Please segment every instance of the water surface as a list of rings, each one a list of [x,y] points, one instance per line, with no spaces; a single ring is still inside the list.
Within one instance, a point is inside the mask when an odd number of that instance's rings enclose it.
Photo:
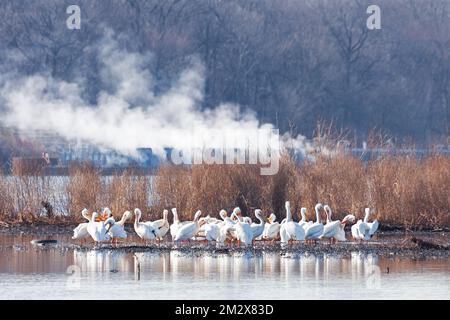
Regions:
[[[371,254],[353,252],[348,256],[337,256],[328,254],[283,256],[278,253],[265,253],[258,255],[248,253],[192,255],[178,251],[162,252],[126,252],[122,250],[85,250],[69,249],[62,244],[49,248],[39,248],[31,245],[29,236],[0,235],[0,299],[235,299],[388,299],[395,298],[418,299],[448,299],[450,290],[450,260],[446,258],[432,258],[417,260],[401,257],[386,258]],[[60,243],[70,242],[69,237],[59,237]]]

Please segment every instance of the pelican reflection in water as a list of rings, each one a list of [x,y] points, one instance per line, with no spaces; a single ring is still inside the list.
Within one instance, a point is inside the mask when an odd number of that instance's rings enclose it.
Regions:
[[[150,253],[146,252],[132,253],[126,253],[92,250],[90,251],[74,251],[74,264],[80,267],[83,273],[107,273],[114,271],[122,273],[126,276],[135,272],[137,262],[139,262],[140,272],[144,276],[160,278],[164,281],[176,280],[188,277],[192,279],[216,281],[217,283],[235,281],[242,279],[254,279],[259,281],[266,276],[280,275],[277,279],[284,281],[289,286],[301,282],[327,283],[333,281],[337,275],[347,277],[355,284],[362,284],[378,269],[379,261],[378,256],[371,254],[352,253],[350,258],[324,254],[316,255],[300,255],[292,257],[284,257],[277,254],[265,253],[259,256],[243,254],[208,256],[192,256],[176,251],[161,253]]]

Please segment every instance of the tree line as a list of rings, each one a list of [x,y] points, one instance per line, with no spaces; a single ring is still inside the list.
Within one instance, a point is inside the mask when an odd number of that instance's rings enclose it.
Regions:
[[[98,55],[90,48],[102,38],[105,28],[113,30],[121,45],[131,51],[153,54],[147,66],[157,80],[156,90],[164,90],[187,64],[192,56],[199,57],[205,67],[205,97],[202,108],[213,107],[223,102],[232,102],[255,111],[260,121],[273,123],[281,130],[312,137],[318,121],[332,123],[335,127],[349,129],[359,141],[364,141],[373,129],[382,132],[401,142],[410,140],[420,144],[448,143],[450,124],[450,0],[376,0],[381,10],[381,30],[369,30],[366,25],[367,16],[366,9],[374,1],[352,0],[148,0],[75,1],[81,7],[81,30],[69,30],[65,27],[67,6],[74,2],[51,0],[30,1],[20,0],[0,2],[0,71],[4,73],[12,71],[24,74],[45,73],[59,79],[70,80],[82,74],[87,80],[87,98],[94,104],[100,89]]]

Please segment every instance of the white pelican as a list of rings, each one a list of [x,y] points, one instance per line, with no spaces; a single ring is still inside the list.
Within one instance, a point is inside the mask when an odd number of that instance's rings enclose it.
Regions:
[[[189,221],[181,222],[180,223],[176,207],[171,209],[173,216],[173,222],[171,226],[170,224],[170,232],[172,239],[173,240],[180,226],[181,226],[184,224],[189,223]]]
[[[340,225],[340,228],[334,237],[337,241],[347,241],[345,234],[345,230],[344,229],[346,225],[348,222],[353,223],[355,222],[356,218],[354,215],[350,214],[345,216]]]
[[[154,240],[158,237],[157,236],[155,229],[150,225],[146,223],[142,222],[140,222],[140,220],[142,213],[140,209],[136,208],[134,211],[135,214],[134,229],[136,233],[139,237],[145,241],[148,240]]]
[[[108,232],[110,236],[112,241],[119,239],[125,239],[127,238],[127,234],[124,228],[124,226],[127,220],[131,218],[132,215],[130,211],[125,211],[123,215],[122,216],[121,220],[118,221],[113,223],[110,228]]]
[[[244,221],[246,220],[237,214],[241,212],[239,208],[235,208],[233,212],[238,219],[238,220],[234,225],[235,234],[236,238],[238,241],[238,245],[239,247],[242,242],[246,246],[248,246],[252,244],[253,238],[253,231],[250,224]]]
[[[107,226],[114,224],[114,219],[110,218],[105,221],[99,221],[101,222],[94,221],[98,218],[99,214],[95,211],[92,215],[92,218],[88,224],[87,229],[88,233],[90,234],[94,241],[98,242],[109,241],[110,239],[110,235],[109,237]]]
[[[351,231],[352,237],[356,240],[364,240],[365,236],[365,231],[366,227],[363,221],[364,220],[359,219],[356,224],[355,224],[351,227]]]
[[[285,244],[290,240],[295,240],[299,241],[305,239],[305,232],[303,228],[297,223],[293,221],[291,212],[290,207],[290,202],[286,201],[285,205],[286,211],[286,222],[281,225],[280,231],[281,245]]]
[[[262,212],[260,209],[256,209],[255,212],[255,216],[259,221],[259,223],[251,223],[250,226],[252,230],[253,234],[253,239],[260,237],[263,233],[265,228],[265,222],[262,217]]]
[[[163,218],[158,220],[143,222],[153,227],[157,236],[157,240],[162,240],[169,230],[168,214],[168,210],[164,209],[163,212]]]
[[[219,237],[217,238],[217,242],[222,243],[224,243],[227,239],[230,240],[236,238],[236,233],[234,227],[236,223],[237,222],[233,220],[238,214],[240,212],[240,208],[236,207],[233,211],[230,217],[228,217],[227,213],[225,210],[221,210],[219,214],[223,220],[224,221],[220,224]]]
[[[370,217],[371,212],[370,208],[365,208],[365,215],[364,220],[359,219],[356,224],[352,226],[351,230],[353,238],[359,240],[369,240],[377,230],[379,225],[378,221],[376,220],[372,223],[368,223],[369,215]]]
[[[192,238],[192,240],[196,240],[199,238],[205,237],[205,229],[207,224],[208,224],[207,222],[210,217],[209,214],[208,216],[199,218],[198,222],[199,226],[199,228],[196,235]]]
[[[265,239],[273,240],[277,238],[280,230],[281,226],[276,220],[276,215],[272,212],[268,219],[268,223],[265,224],[265,228],[263,233],[262,238]]]
[[[217,241],[220,235],[220,225],[213,219],[215,218],[206,218],[205,220],[206,222],[204,226],[204,235],[207,241]]]
[[[329,238],[331,243],[332,240],[346,241],[344,229],[345,225],[349,222],[354,222],[355,218],[353,215],[349,215],[345,216],[342,222],[338,220],[334,221],[332,219],[332,212],[331,208],[327,205],[323,206],[327,216],[327,222],[324,227],[322,235],[318,238]]]
[[[368,222],[369,217],[372,213],[373,215],[373,210],[368,213],[370,214],[366,214],[364,220],[364,221],[367,225],[369,228],[369,236],[372,237],[376,232],[378,230],[379,224],[378,220],[374,220],[373,222]]]
[[[300,211],[302,219],[298,222],[301,227],[306,231],[306,229],[307,227],[312,225],[314,223],[311,221],[306,221],[306,213],[307,209],[304,207],[302,207]]]
[[[227,211],[223,209],[219,212],[219,214],[223,221],[218,223],[220,224],[220,226],[226,225],[226,224],[230,225],[234,225],[236,221],[235,222],[232,218],[237,214],[233,211],[233,215],[232,213],[231,217],[228,217]]]
[[[324,225],[321,222],[319,209],[323,207],[321,203],[317,203],[315,207],[316,218],[316,222],[306,227],[305,232],[305,239],[308,240],[314,240],[319,238],[322,234],[324,229]]]
[[[216,224],[221,223],[224,221],[219,219],[218,219],[214,217],[210,217],[210,215],[208,215],[205,217],[207,221],[207,223],[212,224]]]
[[[82,210],[82,215],[88,222],[84,223],[79,224],[73,231],[73,234],[72,239],[84,239],[90,236],[88,230],[87,232],[88,223],[89,223],[90,219],[88,215],[88,211],[86,208]]]
[[[205,231],[207,228],[210,229],[208,226],[208,225],[219,224],[223,223],[223,221],[219,219],[211,217],[209,214],[205,217],[203,217],[199,219],[199,226],[200,226],[196,236],[193,238],[198,237],[205,237]]]
[[[195,213],[193,221],[189,221],[186,223],[179,226],[175,235],[173,239],[173,241],[177,241],[188,240],[190,239],[197,234],[199,228],[199,224],[198,221],[201,215],[201,211],[199,210]]]
[[[223,210],[220,210],[219,215],[222,220],[215,218],[209,217],[209,215],[205,218],[206,224],[202,225],[200,228],[199,234],[202,230],[204,236],[205,236],[206,240],[211,241],[216,241],[221,242],[220,233],[220,229],[224,226],[228,224],[231,225],[235,223],[231,220],[226,211],[226,210],[221,209]]]

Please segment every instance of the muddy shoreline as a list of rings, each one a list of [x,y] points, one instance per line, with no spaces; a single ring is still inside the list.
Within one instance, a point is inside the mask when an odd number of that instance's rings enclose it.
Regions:
[[[385,257],[401,257],[413,259],[442,258],[450,258],[450,250],[444,247],[438,248],[421,248],[417,246],[408,244],[400,245],[388,245],[384,243],[369,242],[361,244],[348,241],[348,242],[330,245],[327,243],[317,243],[316,245],[296,244],[289,245],[285,248],[281,248],[279,242],[273,243],[266,243],[256,242],[253,246],[248,248],[226,247],[219,248],[212,244],[210,245],[197,244],[191,245],[175,245],[169,242],[163,243],[159,245],[143,245],[135,243],[112,246],[108,244],[104,244],[96,247],[88,245],[75,245],[77,250],[89,251],[94,249],[101,251],[119,250],[119,251],[135,253],[140,252],[151,252],[155,253],[175,251],[181,255],[192,256],[198,256],[230,255],[239,254],[259,256],[265,253],[277,253],[285,258],[298,258],[302,256],[315,255],[325,255],[337,257],[349,257],[352,253],[369,254],[374,254]]]
[[[213,244],[194,242],[184,245],[174,244],[168,239],[159,244],[146,244],[135,239],[130,239],[126,242],[115,245],[105,244],[96,245],[90,242],[84,243],[69,239],[76,224],[58,225],[18,225],[6,228],[0,226],[0,235],[19,236],[25,235],[37,239],[46,239],[59,238],[58,243],[50,246],[14,245],[0,246],[1,250],[13,249],[18,250],[36,249],[40,250],[55,249],[64,252],[71,250],[87,251],[91,250],[106,251],[115,251],[129,253],[145,252],[158,253],[174,251],[182,255],[192,256],[213,255],[230,255],[239,254],[260,255],[266,253],[277,253],[286,258],[294,258],[304,255],[315,255],[348,256],[355,252],[363,254],[375,254],[386,257],[402,257],[416,259],[450,258],[450,232],[441,231],[437,232],[425,231],[408,232],[402,231],[380,231],[373,240],[361,243],[350,240],[350,234],[346,234],[349,241],[330,245],[327,241],[319,241],[315,246],[302,243],[295,243],[281,249],[279,242],[256,241],[254,245],[248,248],[226,247],[217,247]],[[132,226],[128,225],[126,229],[130,234],[134,234]]]

